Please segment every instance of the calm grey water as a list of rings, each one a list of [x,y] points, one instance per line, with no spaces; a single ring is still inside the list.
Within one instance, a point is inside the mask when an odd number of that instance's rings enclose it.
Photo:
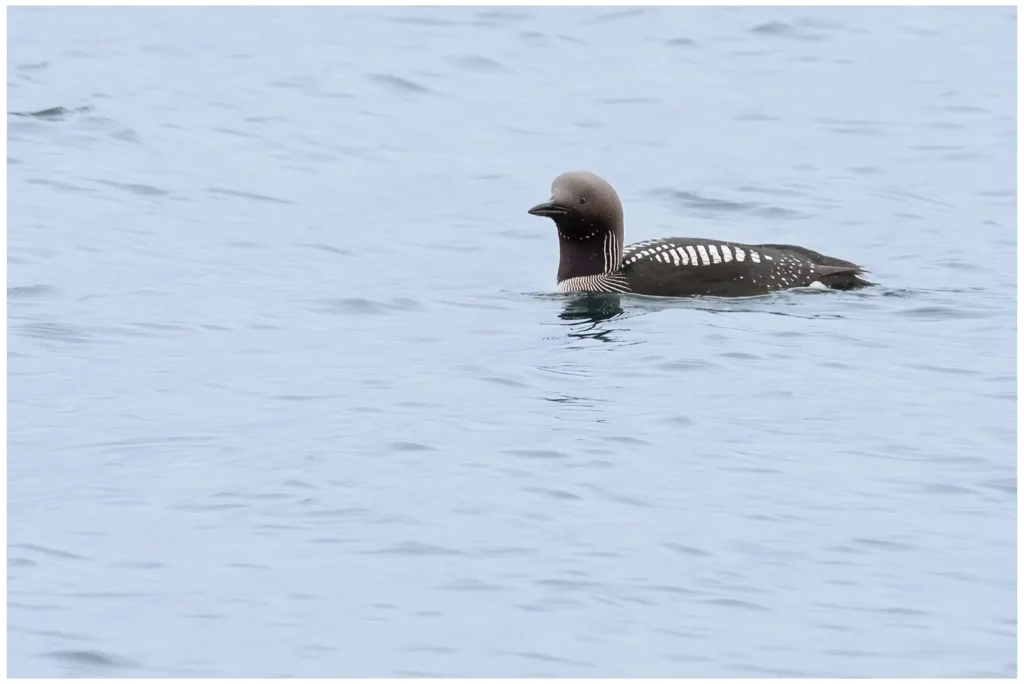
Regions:
[[[1001,9],[73,9],[38,8],[9,11],[8,111],[67,110],[43,116],[8,116],[8,640],[10,675],[952,676],[1016,674],[1016,225],[1015,10]],[[744,300],[573,299],[552,295],[558,251],[552,222],[526,215],[559,172],[592,169],[616,185],[626,206],[628,241],[674,235],[799,244],[867,265],[879,287],[859,293],[790,293]]]

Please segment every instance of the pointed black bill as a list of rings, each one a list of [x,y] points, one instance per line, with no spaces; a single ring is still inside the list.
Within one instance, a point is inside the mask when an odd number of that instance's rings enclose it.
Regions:
[[[552,201],[547,201],[549,202],[542,203],[528,210],[529,215],[552,217],[565,215],[569,213],[566,208]]]

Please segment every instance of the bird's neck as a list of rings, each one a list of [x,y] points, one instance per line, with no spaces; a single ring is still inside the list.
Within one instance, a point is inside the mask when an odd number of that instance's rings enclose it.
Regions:
[[[558,276],[559,282],[569,278],[598,275],[617,272],[621,268],[623,249],[622,228],[595,228],[583,229],[579,226],[573,226],[571,230],[559,224],[558,229],[560,253]]]

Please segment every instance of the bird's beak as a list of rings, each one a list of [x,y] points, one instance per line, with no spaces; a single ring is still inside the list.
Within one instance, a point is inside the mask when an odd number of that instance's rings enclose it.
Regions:
[[[539,204],[528,210],[528,214],[545,217],[552,217],[565,215],[569,213],[567,208],[556,203],[552,200],[547,202]]]

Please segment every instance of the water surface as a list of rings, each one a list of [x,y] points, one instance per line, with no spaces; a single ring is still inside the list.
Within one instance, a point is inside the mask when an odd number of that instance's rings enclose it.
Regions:
[[[673,8],[106,9],[17,8],[9,12],[8,93],[8,117],[8,639],[11,676],[1015,676],[1016,664],[1015,270],[1016,220],[1014,9]],[[794,292],[737,301],[577,298],[551,295],[558,253],[552,224],[527,215],[556,174],[581,167],[608,177],[625,201],[628,241],[671,235],[799,244],[866,265],[880,287],[858,293]]]

